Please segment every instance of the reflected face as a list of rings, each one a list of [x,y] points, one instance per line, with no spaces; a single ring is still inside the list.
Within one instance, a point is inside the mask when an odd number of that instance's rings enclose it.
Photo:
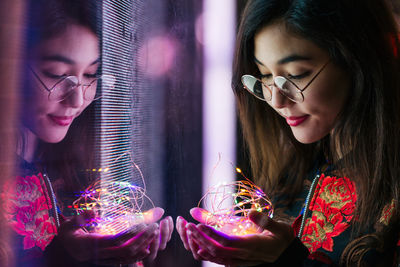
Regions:
[[[309,41],[294,35],[287,31],[284,25],[280,23],[265,26],[255,37],[255,62],[261,74],[261,79],[269,81],[269,84],[273,84],[273,78],[277,76],[282,76],[287,78],[294,82],[300,89],[304,88],[325,64],[329,62],[324,68],[322,72],[312,82],[303,93],[304,97],[304,101],[300,103],[295,103],[280,93],[276,86],[272,86],[272,99],[267,102],[278,114],[285,118],[295,137],[300,143],[312,143],[318,141],[331,132],[338,116],[346,101],[350,87],[350,80],[347,74],[341,68],[331,61],[328,53]]]
[[[77,76],[80,83],[85,84],[96,76],[99,63],[99,57],[98,38],[90,29],[76,24],[70,24],[64,33],[43,41],[36,47],[30,56],[29,64],[49,90],[61,79],[66,76]],[[49,93],[30,70],[28,74],[29,80],[29,94],[24,100],[24,104],[22,113],[24,126],[34,133],[38,138],[45,142],[52,143],[56,143],[62,141],[66,135],[71,124],[92,101],[84,100],[82,88],[80,85],[62,101],[55,101],[49,100]]]

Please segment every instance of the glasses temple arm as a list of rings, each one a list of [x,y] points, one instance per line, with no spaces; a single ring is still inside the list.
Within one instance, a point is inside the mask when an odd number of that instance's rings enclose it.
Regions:
[[[31,71],[33,74],[37,79],[43,86],[48,92],[52,92],[51,91],[43,82],[33,69],[29,66],[28,67]]]
[[[298,85],[294,85],[302,92],[306,89],[307,89],[307,88],[317,77],[330,62],[329,60],[328,62],[323,65],[323,66],[316,74],[307,84],[303,89],[300,89],[296,86]]]

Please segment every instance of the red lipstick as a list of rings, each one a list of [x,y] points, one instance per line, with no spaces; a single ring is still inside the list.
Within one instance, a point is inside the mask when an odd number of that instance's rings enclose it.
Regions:
[[[293,116],[289,117],[286,118],[286,123],[287,121],[288,125],[293,126],[297,126],[304,122],[308,117],[308,115],[304,115],[304,116],[297,117]]]
[[[71,124],[73,120],[73,116],[60,116],[48,115],[52,121],[56,124],[60,126],[67,126]]]

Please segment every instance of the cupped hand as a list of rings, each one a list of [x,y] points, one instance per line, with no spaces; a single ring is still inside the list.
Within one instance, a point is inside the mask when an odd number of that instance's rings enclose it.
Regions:
[[[243,236],[231,236],[218,231],[213,228],[202,223],[197,225],[188,222],[181,217],[177,218],[177,229],[179,234],[186,249],[191,251],[195,259],[209,261],[224,265],[235,266],[239,265],[246,266],[256,265],[267,262],[273,262],[277,260],[282,253],[289,245],[295,237],[293,229],[290,225],[272,220],[266,215],[252,210],[249,215],[250,220],[263,230],[261,233],[252,234]]]
[[[228,234],[241,235],[248,234],[259,233],[263,231],[260,227],[251,221],[250,219],[239,216],[230,216],[214,214],[202,208],[197,207],[191,209],[190,212],[191,216],[200,223],[207,225],[212,226],[219,231]],[[238,224],[241,224],[241,228],[238,227]]]
[[[150,245],[149,249],[150,253],[148,257],[149,260],[153,260],[156,258],[158,251],[163,250],[165,249],[168,242],[170,241],[174,227],[172,217],[168,216],[166,218],[162,219],[159,223],[159,237],[156,237]]]
[[[130,229],[115,235],[107,235],[87,232],[81,225],[84,225],[93,218],[94,214],[88,212],[65,221],[60,227],[58,231],[58,238],[72,257],[79,261],[88,261],[104,265],[129,264],[143,259],[147,257],[154,259],[159,249],[163,249],[170,238],[173,227],[172,222],[172,218],[168,217],[162,220],[159,225],[156,223],[162,216],[164,212],[162,208],[155,208],[144,213],[144,220]]]
[[[174,229],[173,221],[171,216],[167,216],[166,218],[162,219],[159,223],[159,238],[155,238],[151,244],[150,243],[149,249],[150,253],[148,257],[149,260],[154,260],[156,257],[159,250],[164,250],[167,244],[170,240]],[[157,207],[143,213],[143,223],[148,224],[154,223],[158,221],[163,215],[165,211],[161,208]]]

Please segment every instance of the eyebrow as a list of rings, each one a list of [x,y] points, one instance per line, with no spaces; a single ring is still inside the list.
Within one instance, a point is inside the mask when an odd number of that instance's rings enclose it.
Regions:
[[[283,65],[291,62],[298,61],[306,61],[311,60],[311,58],[306,56],[301,56],[296,54],[292,54],[279,60],[278,63],[279,65]],[[265,65],[255,57],[254,58],[255,62],[263,66]]]
[[[76,62],[71,59],[61,55],[47,55],[49,56],[44,56],[40,59],[43,61],[55,61],[65,63],[71,65],[76,64],[74,63]],[[100,60],[100,58],[98,58],[89,65],[91,66],[97,64]]]

